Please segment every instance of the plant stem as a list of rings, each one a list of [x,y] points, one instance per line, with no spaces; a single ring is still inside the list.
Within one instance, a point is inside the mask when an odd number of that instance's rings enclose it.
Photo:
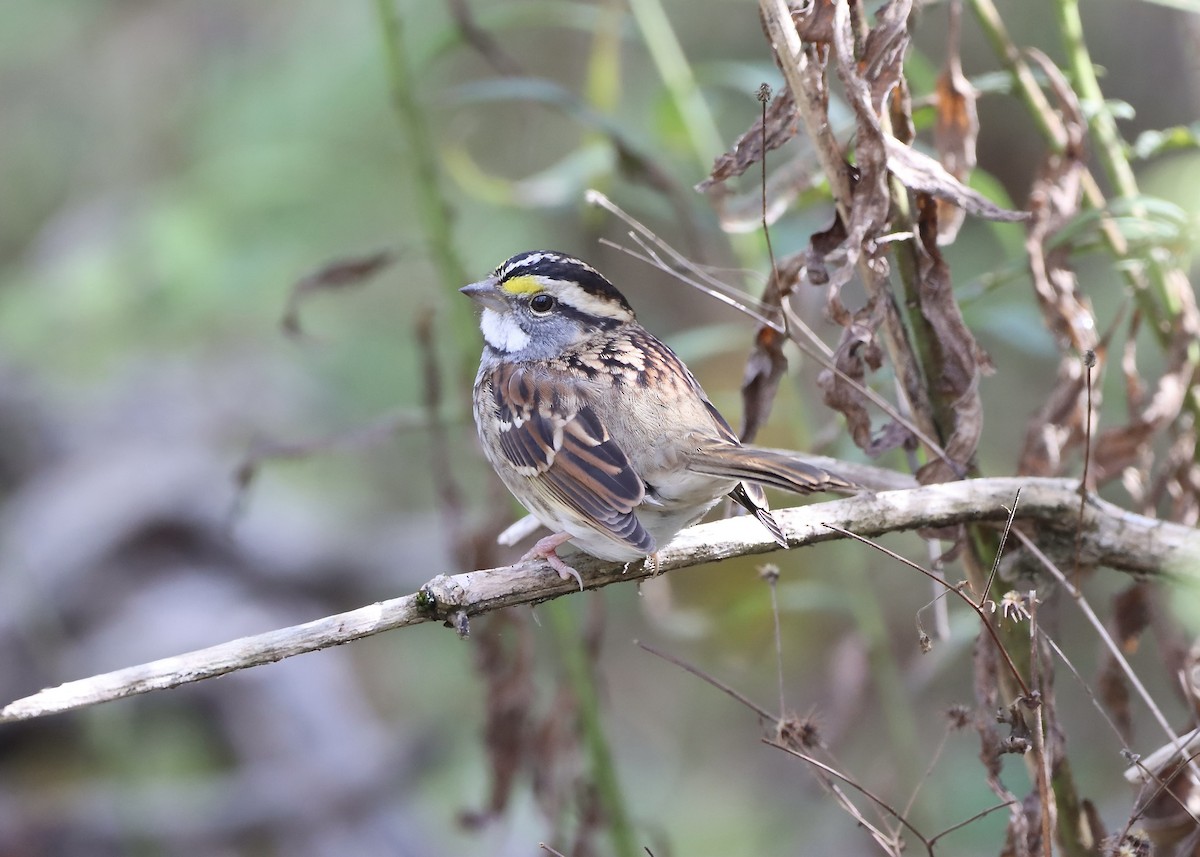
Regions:
[[[393,105],[403,128],[411,157],[416,191],[417,218],[425,233],[426,242],[439,274],[446,285],[457,287],[469,281],[453,245],[451,216],[438,182],[440,172],[436,154],[423,109],[416,96],[417,85],[409,65],[409,58],[404,46],[402,22],[395,9],[394,0],[376,0],[375,4],[380,23],[387,65],[388,82]]]
[[[1133,171],[1125,155],[1125,148],[1117,128],[1115,120],[1104,99],[1084,37],[1077,0],[1058,0],[1055,4],[1063,43],[1068,59],[1073,86],[1083,105],[1085,114],[1091,116],[1089,122],[1092,134],[1098,143],[1097,152],[1118,195],[1130,200],[1140,194]]]
[[[585,652],[580,629],[569,604],[556,602],[547,608],[556,640],[569,679],[578,704],[581,729],[590,760],[593,783],[606,813],[615,854],[619,857],[637,857],[638,851],[606,735],[601,720],[593,672]]]
[[[724,142],[708,104],[701,95],[691,66],[659,0],[630,0],[629,7],[640,30],[647,49],[687,130],[697,162],[706,169],[714,157],[724,151]]]
[[[969,0],[977,19],[996,54],[1012,74],[1018,93],[1026,105],[1043,136],[1051,145],[1055,152],[1062,152],[1067,142],[1066,132],[1056,113],[1038,84],[1029,66],[1024,60],[1012,40],[992,0]]]

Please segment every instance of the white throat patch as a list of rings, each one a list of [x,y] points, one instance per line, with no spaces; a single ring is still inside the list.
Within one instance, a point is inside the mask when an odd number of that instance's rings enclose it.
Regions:
[[[514,353],[522,350],[530,344],[530,336],[522,330],[511,313],[502,313],[486,307],[482,313],[480,325],[483,336],[491,347],[503,353]]]

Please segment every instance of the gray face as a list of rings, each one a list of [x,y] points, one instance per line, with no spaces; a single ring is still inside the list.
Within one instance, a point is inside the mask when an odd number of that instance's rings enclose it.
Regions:
[[[532,360],[552,358],[599,332],[634,321],[633,311],[620,293],[590,266],[561,254],[540,251],[518,255],[483,280],[464,287],[460,290],[485,308],[479,324],[490,350],[515,360]]]
[[[481,323],[485,338],[491,347],[515,359],[525,360],[540,359],[554,356],[584,340],[597,327],[587,324],[558,299],[543,292],[535,294],[505,295],[505,310],[485,308]]]
[[[596,325],[590,324],[560,300],[545,293],[512,295],[497,295],[501,300],[487,300],[481,319],[481,329],[488,347],[513,359],[528,360],[549,358],[582,341],[596,329]]]
[[[539,276],[497,281],[494,276],[465,287],[461,291],[485,307],[479,324],[489,348],[512,359],[529,360],[552,358],[599,332],[634,320],[633,314],[623,299],[616,300],[605,294],[592,294],[573,281],[553,280]]]

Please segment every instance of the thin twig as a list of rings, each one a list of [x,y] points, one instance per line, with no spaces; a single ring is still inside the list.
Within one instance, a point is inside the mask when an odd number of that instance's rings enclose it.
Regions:
[[[1181,740],[1167,720],[1161,710],[1140,680],[1115,642],[1080,590],[1073,586],[1056,564],[1047,557],[1029,537],[1017,529],[1015,534],[1025,547],[1064,587],[1096,631],[1102,641],[1169,739],[1177,748],[1181,755],[1186,755],[1186,750]],[[1200,767],[1193,765],[1193,773],[1200,778]]]
[[[1161,779],[1158,774],[1146,767],[1126,742],[1124,736],[1095,694],[1093,690],[1052,637],[1039,627],[1037,631],[1039,638],[1047,644],[1073,675],[1103,719],[1116,736],[1127,759],[1134,759],[1134,765],[1144,772],[1147,778],[1157,783],[1159,787],[1131,817],[1122,835],[1128,832],[1138,817],[1161,791],[1169,785]],[[1172,791],[1170,795],[1183,811],[1189,815],[1196,827],[1200,828],[1200,820],[1183,799]]]
[[[780,617],[777,593],[779,574],[779,568],[773,564],[764,568],[762,572],[767,581],[771,597],[779,698],[779,712],[778,716],[781,721],[787,716],[783,664],[783,652]]]
[[[1094,706],[1117,737],[1124,751],[1132,753],[1132,749],[1126,743],[1123,735],[1087,682],[1052,637],[1039,627],[1037,631],[1038,635],[1052,650],[1074,676]]]
[[[465,42],[483,57],[496,72],[508,76],[524,76],[526,72],[523,66],[506,52],[492,33],[479,24],[466,0],[448,0],[448,5],[460,34]]]
[[[767,722],[776,722],[780,719],[745,696],[735,689],[689,663],[647,644],[634,640],[635,645],[647,652],[668,662],[692,674],[721,691],[756,713]]]
[[[1036,705],[1032,712],[1034,720],[1033,737],[1033,763],[1036,768],[1036,779],[1039,796],[1041,829],[1040,840],[1044,857],[1052,857],[1053,840],[1052,831],[1052,814],[1058,813],[1057,796],[1051,787],[1050,761],[1046,744],[1045,705]],[[1029,606],[1030,646],[1029,661],[1032,683],[1041,690],[1043,686],[1042,653],[1037,644],[1037,600],[1031,597]],[[1045,693],[1040,696],[1045,702]]]
[[[928,853],[933,854],[930,842],[920,831],[899,812],[886,802],[849,777],[817,759],[809,755],[770,739],[763,738],[763,743],[781,750],[802,760],[831,776],[835,777],[848,785],[873,802],[884,811],[893,817],[924,844]]]
[[[1080,587],[1082,570],[1080,561],[1083,518],[1089,491],[1088,484],[1089,470],[1091,458],[1091,447],[1093,412],[1092,396],[1093,392],[1093,369],[1096,364],[1096,352],[1089,349],[1084,356],[1084,362],[1086,369],[1086,408],[1083,462],[1083,471],[1080,482],[1079,491],[1080,496],[1073,565],[1072,580],[1076,589]]]
[[[934,770],[939,761],[948,741],[951,731],[950,725],[948,724],[932,755],[924,773],[914,788],[903,810],[906,815],[911,811],[923,786],[932,776]]]
[[[759,301],[731,287],[715,277],[672,247],[646,226],[619,207],[600,191],[590,188],[585,194],[585,202],[604,209],[625,222],[632,230],[631,237],[642,246],[650,258],[643,259],[714,297],[735,307],[781,333],[785,332],[779,324],[765,317],[764,307]],[[652,244],[672,261],[668,265],[646,246],[645,240]],[[696,285],[679,274],[678,270],[687,271],[695,280],[707,284],[708,288]],[[601,242],[639,258],[636,254],[610,241]],[[639,240],[636,236],[642,236],[645,241]]]
[[[1014,497],[1012,507],[995,553],[995,557],[987,580],[980,598],[981,603],[986,602],[989,598],[991,586],[996,576],[1010,530],[1015,517],[1020,498],[1020,488]]]
[[[1139,762],[1137,766],[1144,771],[1156,782],[1157,786],[1140,804],[1131,815],[1122,833],[1122,837],[1127,834],[1140,817],[1148,810],[1160,794],[1165,790],[1190,818],[1195,825],[1200,826],[1200,818],[1188,807],[1187,802],[1170,787],[1171,783],[1188,768],[1195,769],[1195,762],[1200,756],[1200,750],[1184,757],[1184,764],[1179,767],[1165,780],[1161,778],[1154,772],[1147,769]]]
[[[847,537],[857,540],[918,571],[960,597],[977,615],[994,642],[997,649],[1003,656],[1024,697],[1031,698],[1031,693],[1015,664],[1000,640],[993,625],[987,616],[981,604],[976,604],[958,587],[950,584],[931,571],[870,539],[826,523],[825,526]]]
[[[784,712],[782,697],[781,702],[780,715],[776,717],[729,685],[689,663],[639,641],[634,641],[640,648],[688,672],[721,691],[757,714],[766,722],[775,724],[777,734],[783,724]],[[873,826],[841,791],[836,784],[820,777],[821,784],[830,790],[834,796],[855,819],[870,831],[875,838],[883,844],[888,841],[888,835]]]
[[[981,811],[967,819],[948,828],[937,834],[929,840],[930,849],[941,838],[974,822],[996,811],[1013,805],[1016,801],[1012,800],[1008,800]]]
[[[767,175],[766,162],[768,149],[767,144],[767,106],[771,98],[771,88],[764,82],[759,88],[757,96],[761,106],[761,156],[760,160],[761,180],[761,209],[762,227],[773,277],[778,271],[775,255],[772,247],[767,214]]]

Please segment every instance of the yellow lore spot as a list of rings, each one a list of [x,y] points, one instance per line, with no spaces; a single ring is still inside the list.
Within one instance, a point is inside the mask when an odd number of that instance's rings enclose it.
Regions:
[[[527,275],[509,278],[500,284],[500,288],[506,293],[511,295],[530,294],[543,291],[544,287],[541,285],[536,277]]]

